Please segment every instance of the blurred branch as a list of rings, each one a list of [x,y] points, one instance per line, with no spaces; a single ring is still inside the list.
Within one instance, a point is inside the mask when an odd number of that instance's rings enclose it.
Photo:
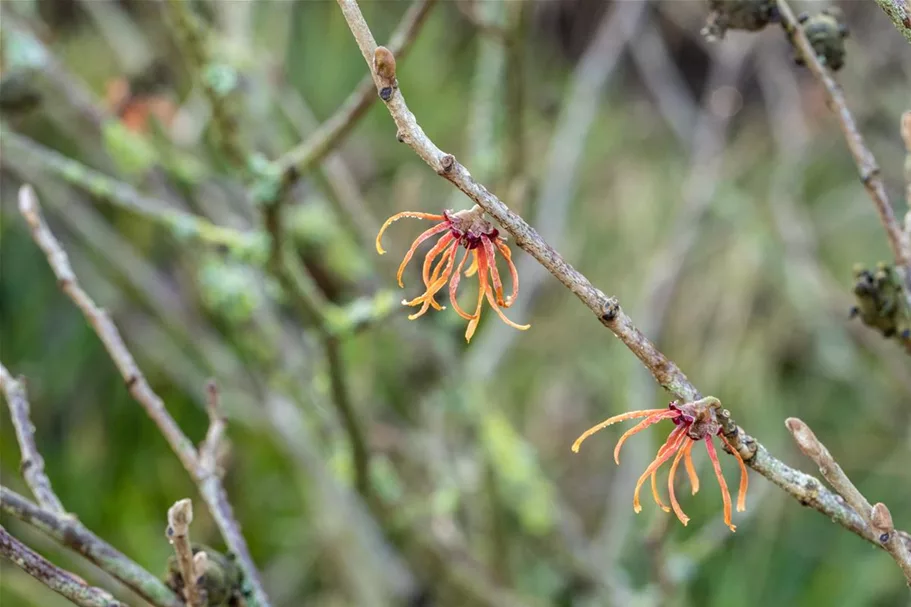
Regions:
[[[906,156],[904,166],[904,175],[906,186],[906,202],[908,207],[908,211],[905,217],[905,223],[904,227],[906,242],[911,243],[911,110],[902,114],[900,125],[900,131],[906,150]]]
[[[292,181],[292,174],[304,175],[337,146],[340,140],[345,137],[376,100],[372,79],[366,75],[331,117],[324,122],[303,142],[280,157],[274,164],[281,173],[283,181]],[[399,58],[405,57],[436,0],[415,0],[404,15],[402,20],[390,37],[389,48]]]
[[[105,310],[98,308],[85,291],[79,286],[66,254],[44,222],[34,190],[26,184],[19,191],[19,207],[30,228],[34,240],[45,254],[62,290],[81,311],[104,345],[123,378],[130,393],[140,404],[155,423],[185,468],[197,484],[228,546],[235,555],[252,589],[252,601],[260,607],[268,607],[269,603],[257,571],[226,496],[220,478],[202,468],[196,449],[168,412],[161,398],[151,389],[126,346],[116,327]]]
[[[73,574],[54,565],[10,535],[4,527],[0,526],[0,553],[27,573],[48,587],[81,607],[128,607],[102,589],[90,586],[83,580]]]
[[[208,30],[200,19],[194,14],[189,0],[167,0],[165,4],[167,13],[177,32],[177,36],[193,76],[201,85],[212,109],[212,122],[216,136],[216,141],[226,159],[237,168],[243,171],[247,169],[247,156],[241,144],[237,117],[228,103],[227,95],[230,91],[221,90],[218,84],[220,77],[219,71],[231,69],[229,66],[215,63],[210,55],[207,45]]]
[[[407,106],[400,89],[395,89],[385,104],[398,128],[398,138],[409,145],[427,164],[484,209],[513,237],[518,246],[531,255],[578,297],[599,319],[601,323],[623,342],[649,370],[658,383],[676,397],[684,401],[696,400],[702,396],[681,370],[649,341],[622,310],[616,298],[608,296],[593,286],[589,280],[563,259],[561,255],[543,240],[533,228],[481,184],[475,181],[467,170],[452,155],[444,153],[428,138]],[[770,454],[761,444],[736,425],[728,412],[724,411],[723,431],[726,438],[752,468],[780,487],[797,500],[812,507],[877,545],[870,529],[838,496],[824,488],[818,480],[790,467]],[[355,0],[337,0],[364,58],[372,72],[378,90],[385,86],[383,77],[373,71],[373,60],[376,44]]]
[[[218,453],[225,430],[226,423],[221,411],[218,388],[214,380],[210,380],[207,387],[207,411],[210,423],[206,436],[199,448],[199,455],[200,465],[206,473],[220,476],[221,472],[218,468]]]
[[[174,209],[164,208],[162,202],[145,196],[128,184],[103,174],[6,128],[0,128],[0,151],[23,158],[51,172],[62,179],[98,198],[164,226],[176,239],[190,239],[212,246],[223,246],[242,257],[249,257],[256,249],[257,240],[255,234],[215,225],[200,217]]]
[[[197,570],[194,563],[194,557],[189,538],[189,526],[193,521],[192,501],[188,498],[177,501],[167,512],[168,525],[166,531],[166,536],[174,548],[177,559],[177,564],[183,583],[183,589],[188,607],[205,607],[206,601],[205,592],[199,581],[204,572],[204,568]]]
[[[828,450],[818,439],[809,427],[798,418],[788,418],[785,423],[802,452],[816,463],[822,475],[830,484],[861,517],[874,533],[878,535],[877,539],[893,557],[904,573],[909,585],[911,585],[911,549],[905,542],[910,539],[904,532],[895,530],[889,510],[884,504],[878,503],[873,507],[850,480]]]
[[[535,224],[541,227],[544,236],[537,236],[542,241],[544,237],[560,246],[565,238],[567,214],[577,192],[579,166],[584,158],[585,145],[598,109],[602,91],[617,65],[626,45],[635,35],[646,6],[645,2],[620,2],[613,5],[603,17],[592,39],[574,70],[566,100],[560,112],[548,150],[547,159],[536,204]],[[467,362],[468,375],[482,377],[492,375],[500,361],[518,337],[516,332],[504,325],[495,325],[488,334],[480,337],[481,343],[474,349]],[[522,279],[525,296],[513,303],[511,317],[520,323],[525,320],[546,276],[540,264],[521,258],[517,263],[518,272]],[[518,246],[524,247],[521,241],[517,241]]]
[[[898,30],[906,39],[911,44],[911,7],[906,0],[874,0],[888,16]]]
[[[35,427],[30,418],[30,408],[23,379],[16,381],[0,362],[0,389],[4,392],[21,452],[21,473],[36,499],[42,507],[54,513],[65,514],[65,508],[53,489],[44,469],[44,461],[37,447],[34,435]]]
[[[880,169],[872,153],[867,146],[848,107],[842,90],[829,71],[820,61],[812,44],[803,30],[786,0],[776,0],[784,27],[791,37],[796,49],[808,68],[823,86],[829,107],[834,111],[851,153],[857,166],[861,180],[879,216],[885,230],[897,267],[901,272],[904,283],[905,298],[911,307],[911,243],[906,238],[892,210],[882,179]]]
[[[0,486],[0,510],[47,535],[58,543],[78,553],[121,582],[132,589],[156,607],[180,607],[184,603],[156,577],[87,529],[75,517],[61,513],[52,512],[32,503],[24,497],[4,486]]]

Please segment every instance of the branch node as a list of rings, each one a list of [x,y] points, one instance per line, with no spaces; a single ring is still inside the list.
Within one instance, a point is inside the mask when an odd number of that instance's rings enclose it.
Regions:
[[[440,175],[451,173],[456,163],[455,157],[451,154],[444,154],[440,159],[440,165],[441,169],[439,172]]]
[[[618,300],[612,297],[608,299],[604,308],[600,316],[600,318],[603,322],[608,323],[615,321],[619,316],[621,309]]]

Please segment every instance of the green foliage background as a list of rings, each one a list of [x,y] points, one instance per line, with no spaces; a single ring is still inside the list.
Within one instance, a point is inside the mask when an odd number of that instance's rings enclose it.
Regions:
[[[681,503],[693,520],[684,528],[646,501],[639,517],[631,512],[632,485],[668,430],[660,426],[631,441],[621,469],[610,460],[618,432],[606,430],[573,456],[568,445],[587,426],[620,411],[666,405],[632,355],[567,291],[548,276],[531,309],[531,330],[520,335],[497,361],[480,350],[487,332],[504,331],[488,311],[474,344],[464,345],[463,326],[448,309],[403,326],[401,309],[343,344],[354,406],[370,435],[375,488],[393,514],[382,521],[387,539],[442,605],[485,604],[451,579],[456,556],[428,561],[412,548],[411,537],[451,537],[485,578],[539,605],[802,605],[897,606],[909,604],[907,589],[888,555],[804,508],[752,472],[748,507],[732,536],[721,523],[719,497],[702,452],[696,458],[705,488]],[[778,149],[756,75],[759,55],[786,56],[782,34],[766,30],[739,80],[744,105],[731,121],[718,188],[685,261],[658,344],[702,390],[720,398],[742,425],[788,464],[814,472],[790,441],[783,422],[790,415],[806,420],[869,499],[888,503],[898,526],[911,528],[911,363],[898,348],[848,321],[851,264],[889,258],[881,228],[815,83],[787,62],[781,63],[796,77],[809,144],[794,155]],[[346,437],[328,398],[329,382],[324,363],[292,311],[278,310],[278,334],[236,330],[274,299],[275,286],[218,251],[204,250],[39,171],[29,176],[86,289],[112,313],[151,383],[187,434],[199,441],[205,433],[204,379],[215,375],[231,416],[227,490],[276,605],[347,605],[353,601],[321,536],[325,521],[311,517],[314,483],[266,421],[258,385],[282,386],[310,425],[315,450],[334,482],[352,492],[352,469]],[[165,511],[177,498],[198,496],[190,479],[126,389],[98,340],[58,287],[14,207],[22,170],[4,153],[0,200],[0,356],[10,371],[27,377],[33,417],[50,478],[66,506],[89,528],[154,572],[162,571],[171,549],[164,537]],[[587,139],[561,252],[637,320],[651,297],[646,279],[657,255],[677,237],[673,228],[689,166],[687,147],[673,137],[634,64],[624,59],[610,81]],[[247,139],[271,159],[301,139],[277,109],[282,78],[321,118],[329,117],[366,71],[335,2],[256,2],[249,45],[219,47],[243,78]],[[6,126],[157,196],[149,172],[152,157],[192,212],[234,221],[251,213],[234,211],[241,176],[225,168],[205,143],[187,150],[140,151],[150,140],[77,138],[52,120],[59,98],[25,115],[3,114]],[[397,75],[425,131],[444,149],[466,159],[472,146],[465,137],[480,37],[451,2],[437,5]],[[900,199],[903,154],[896,124],[906,106],[911,53],[875,5],[846,5],[852,29],[847,66],[839,76],[894,197]],[[598,6],[534,2],[526,43],[526,175],[534,193],[546,177],[545,159],[558,107]],[[384,107],[377,103],[340,148],[374,216],[468,204],[402,145]],[[341,287],[342,302],[394,286],[394,263],[360,244],[316,172],[296,194],[290,222],[304,259]],[[100,95],[107,80],[124,73],[123,59],[81,8],[74,19],[54,21],[45,5],[52,54]],[[706,53],[689,35],[698,33],[701,3],[657,3],[648,18],[660,28],[690,92],[705,79]],[[104,5],[134,23],[173,72],[176,94],[186,97],[192,85],[153,2]],[[505,112],[497,110],[486,167],[475,171],[526,218],[534,217],[533,196],[509,200],[505,180]],[[5,561],[0,564],[0,602],[5,607],[66,604]],[[110,580],[32,530],[4,517],[1,524],[57,563],[103,586]],[[0,423],[0,468],[4,484],[24,494],[14,434],[5,412]],[[365,16],[382,42],[406,9],[405,2],[364,2]],[[783,194],[810,232],[797,247],[786,243],[774,211]],[[398,258],[421,227],[400,221],[388,233],[389,258]],[[221,547],[217,530],[198,500],[193,538]],[[568,556],[567,527],[590,548],[585,568]],[[602,573],[605,587],[582,579],[584,569]],[[737,466],[726,456],[722,463],[732,485]],[[444,367],[433,364],[428,347],[443,352]],[[36,4],[22,0],[14,9],[25,14]]]

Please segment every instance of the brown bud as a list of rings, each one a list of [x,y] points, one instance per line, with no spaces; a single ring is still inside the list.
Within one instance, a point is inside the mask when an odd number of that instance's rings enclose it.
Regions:
[[[374,56],[374,70],[377,75],[387,83],[392,84],[396,78],[396,61],[392,52],[387,48],[383,46],[379,46],[375,49]]]

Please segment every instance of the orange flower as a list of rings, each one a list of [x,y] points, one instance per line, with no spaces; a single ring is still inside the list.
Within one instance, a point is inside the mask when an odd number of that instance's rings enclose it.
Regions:
[[[697,441],[704,440],[708,454],[721,489],[725,524],[733,531],[737,530],[731,519],[731,497],[719,463],[712,438],[717,436],[740,463],[741,475],[737,504],[737,512],[744,512],[748,480],[746,466],[738,453],[721,433],[722,427],[717,418],[720,403],[715,397],[706,397],[697,401],[680,404],[676,401],[670,403],[667,409],[656,409],[633,411],[612,417],[585,431],[575,442],[572,447],[573,452],[578,452],[582,442],[591,435],[608,426],[621,421],[638,418],[646,418],[622,435],[614,450],[614,460],[618,465],[621,446],[629,437],[662,420],[671,419],[676,426],[658,452],[655,458],[639,479],[634,492],[633,507],[636,514],[641,511],[639,492],[646,479],[650,479],[653,496],[657,504],[666,512],[673,510],[679,520],[686,526],[689,520],[677,501],[674,488],[674,481],[679,462],[683,459],[694,495],[699,489],[699,480],[692,461],[691,450]],[[656,475],[659,468],[673,457],[668,480],[670,507],[663,503],[658,493]]]
[[[520,330],[527,330],[531,325],[518,325],[507,318],[501,308],[509,308],[515,300],[519,285],[517,271],[511,259],[511,252],[497,230],[484,217],[484,210],[476,204],[472,209],[455,212],[447,210],[441,215],[406,211],[390,217],[381,228],[376,240],[376,247],[379,254],[384,254],[381,239],[388,226],[399,219],[406,217],[430,220],[440,222],[419,235],[410,247],[398,269],[397,278],[400,287],[404,287],[402,279],[403,272],[420,244],[432,237],[443,234],[425,256],[422,274],[425,290],[423,294],[412,300],[403,300],[403,305],[421,308],[407,318],[413,320],[423,315],[431,307],[437,310],[445,309],[435,299],[436,295],[448,282],[450,300],[457,314],[469,321],[465,336],[469,342],[479,323],[482,306],[485,299],[507,325]],[[471,314],[465,312],[457,302],[457,293],[464,265],[470,255],[473,261],[463,275],[469,277],[478,274],[479,290],[475,311]],[[497,250],[503,256],[508,266],[512,281],[512,294],[504,299],[502,282],[496,264]],[[465,253],[457,265],[456,259],[460,246],[465,248]]]
[[[174,102],[164,95],[144,95],[134,94],[128,81],[124,78],[117,78],[107,82],[105,99],[108,108],[118,116],[125,127],[132,131],[142,133],[148,131],[149,122],[153,116],[164,126],[169,126],[172,122],[178,109]]]

